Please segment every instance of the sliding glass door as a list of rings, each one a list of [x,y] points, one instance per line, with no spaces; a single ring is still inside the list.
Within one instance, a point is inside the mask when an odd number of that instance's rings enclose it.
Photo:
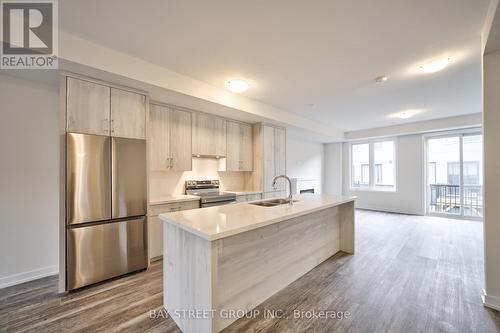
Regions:
[[[479,218],[483,217],[482,174],[482,135],[478,133],[464,134],[439,137],[431,137],[427,139],[427,184],[426,188],[427,196],[427,212],[433,214],[444,214],[469,218]]]

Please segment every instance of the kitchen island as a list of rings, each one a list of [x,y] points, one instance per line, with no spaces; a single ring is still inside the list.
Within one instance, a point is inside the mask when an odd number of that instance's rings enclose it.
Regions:
[[[164,307],[183,332],[219,332],[250,310],[339,251],[354,254],[355,245],[354,220],[354,197],[311,195],[295,196],[293,205],[285,204],[269,207],[258,206],[251,203],[243,203],[183,211],[159,215],[164,224]]]

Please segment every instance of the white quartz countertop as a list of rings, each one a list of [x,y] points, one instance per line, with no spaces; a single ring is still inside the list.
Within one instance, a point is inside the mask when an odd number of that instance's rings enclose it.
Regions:
[[[352,201],[357,197],[350,196],[328,196],[315,194],[296,195],[293,200],[299,200],[292,205],[285,204],[272,207],[265,207],[243,203],[203,208],[170,213],[160,214],[159,216],[162,221],[179,227],[184,230],[190,232],[210,241],[213,241],[279,222]]]
[[[227,190],[223,192],[230,193],[234,194],[238,196],[239,195],[247,195],[256,194],[260,194],[263,192],[261,191],[239,191]]]
[[[158,205],[172,203],[188,201],[199,201],[200,197],[199,196],[189,195],[170,195],[172,196],[168,196],[156,197],[149,200],[149,204],[152,205]]]

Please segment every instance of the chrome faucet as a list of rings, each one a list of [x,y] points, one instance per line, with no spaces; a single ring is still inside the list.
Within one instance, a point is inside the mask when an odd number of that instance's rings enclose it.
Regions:
[[[294,204],[293,203],[292,196],[292,184],[291,180],[288,176],[284,175],[279,175],[274,177],[272,185],[272,186],[275,190],[277,186],[277,181],[279,178],[283,178],[287,180],[289,184],[289,191],[288,200],[290,205]]]

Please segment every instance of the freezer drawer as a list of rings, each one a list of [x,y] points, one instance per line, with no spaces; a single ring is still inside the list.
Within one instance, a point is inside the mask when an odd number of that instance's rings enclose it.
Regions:
[[[147,199],[146,195],[147,189],[146,175],[147,171],[146,166],[146,141],[138,139],[117,138],[113,136],[111,145],[112,165],[112,219],[136,216],[146,215]]]
[[[127,273],[147,268],[148,261],[147,256],[147,230],[146,217],[118,222],[112,222],[84,227],[68,228],[67,233],[67,290],[78,288]]]
[[[110,155],[110,138],[105,136],[91,135],[72,133],[67,133],[67,169],[66,173],[67,221],[67,225],[96,221],[107,220],[111,219],[111,182],[110,178],[111,168],[110,164],[111,160]]]

